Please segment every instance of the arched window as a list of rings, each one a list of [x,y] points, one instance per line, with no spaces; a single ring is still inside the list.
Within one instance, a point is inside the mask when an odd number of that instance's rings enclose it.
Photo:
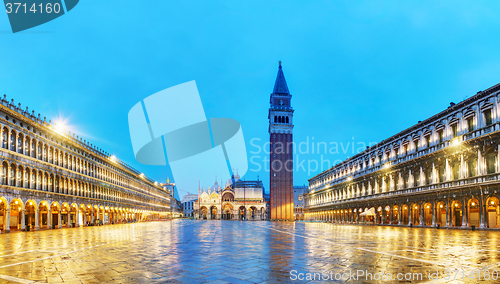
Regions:
[[[23,147],[23,139],[22,135],[19,135],[18,140],[18,153],[21,153],[22,155]]]
[[[11,165],[11,169],[10,180],[11,181],[10,184],[11,186],[15,186],[16,172],[16,167],[15,165]]]
[[[42,158],[42,147],[41,142],[38,146],[38,151],[37,153],[38,157],[37,157],[40,161]]]
[[[31,138],[27,137],[25,139],[25,152],[24,154],[29,156],[30,154],[30,149],[29,145],[30,139]]]
[[[37,141],[34,139],[33,138],[31,145],[31,157],[35,158],[36,156],[36,147]]]
[[[289,123],[289,117],[287,115],[286,119],[286,123]]]
[[[278,122],[277,121],[277,116],[274,116],[274,123]]]
[[[16,132],[13,130],[11,133],[10,149],[11,151],[15,151],[16,149]]]
[[[282,122],[281,117],[282,116],[278,117],[278,122],[281,123]]]
[[[6,149],[8,148],[8,132],[7,128],[3,128],[2,135],[2,147]]]

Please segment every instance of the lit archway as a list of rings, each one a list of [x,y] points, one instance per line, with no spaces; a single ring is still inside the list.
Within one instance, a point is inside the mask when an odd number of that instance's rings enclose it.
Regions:
[[[431,203],[425,203],[423,209],[424,218],[423,219],[423,225],[427,226],[431,226],[432,224],[432,212],[433,208]]]
[[[451,222],[452,223],[451,225],[455,227],[461,227],[462,225],[462,204],[461,202],[456,200],[452,202],[451,215],[452,215]]]
[[[447,221],[446,206],[445,202],[441,201],[442,202],[438,202],[436,210],[437,214],[436,219],[437,224],[440,226],[447,226]]]
[[[479,201],[475,198],[473,198],[468,201],[468,211],[467,209],[468,215],[469,227],[479,227],[480,219],[480,212],[479,214],[480,206]]]

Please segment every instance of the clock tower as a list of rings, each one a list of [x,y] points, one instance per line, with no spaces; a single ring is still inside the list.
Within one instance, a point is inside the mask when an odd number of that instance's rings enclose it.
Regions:
[[[292,137],[293,127],[293,114],[294,110],[291,106],[291,95],[288,89],[280,61],[279,68],[273,91],[270,97],[270,105],[268,118],[269,122],[270,146],[270,200],[271,220],[293,220],[293,141]]]

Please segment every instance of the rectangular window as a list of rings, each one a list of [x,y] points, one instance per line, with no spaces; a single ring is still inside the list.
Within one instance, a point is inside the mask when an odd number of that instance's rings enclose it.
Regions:
[[[444,131],[442,130],[438,132],[439,140],[440,143],[442,143],[444,139]]]
[[[486,125],[487,126],[491,125],[492,123],[491,109],[487,110],[484,112]]]
[[[457,137],[458,135],[457,124],[453,124],[455,125],[452,125],[452,132],[453,138]]]
[[[468,131],[471,132],[475,129],[474,128],[473,118],[469,118],[467,121],[468,125]]]
[[[495,173],[495,156],[494,154],[490,154],[488,155],[487,156],[487,173],[490,174]]]
[[[453,167],[453,178],[454,180],[458,180],[459,178],[459,165],[457,162]]]
[[[426,142],[426,146],[429,147],[430,147],[430,135],[429,135],[425,137]]]
[[[419,140],[415,140],[415,146],[417,152],[419,149]]]

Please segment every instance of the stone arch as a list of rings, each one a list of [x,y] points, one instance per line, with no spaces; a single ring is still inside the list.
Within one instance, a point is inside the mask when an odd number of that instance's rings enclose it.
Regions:
[[[474,227],[479,227],[480,223],[480,212],[481,204],[480,202],[477,198],[473,197],[467,201],[467,207],[466,211],[468,216],[467,215],[468,225],[469,227],[476,226]]]
[[[433,225],[432,222],[433,222],[432,218],[433,214],[432,215],[433,209],[434,211],[433,205],[431,202],[427,202],[423,204],[422,213],[423,211],[423,216],[422,221],[423,219],[423,224],[420,225],[423,225],[427,226],[431,226]]]
[[[457,200],[453,200],[451,204],[452,205],[450,209],[451,213],[450,220],[451,226],[457,227],[461,227],[463,224],[462,219],[463,219],[462,215],[463,213],[462,208],[463,204],[461,201]]]
[[[448,226],[447,221],[447,206],[446,201],[441,200],[437,202],[435,212],[436,210],[436,224],[440,226]]]
[[[500,226],[500,206],[499,208],[500,202],[498,197],[493,195],[494,196],[489,196],[486,202],[486,211],[485,222],[488,228],[499,228]]]
[[[38,208],[39,208],[38,212],[39,218],[38,223],[39,221],[39,228],[49,228],[50,223],[49,225],[50,204],[48,201],[44,200],[43,200],[38,203]]]

